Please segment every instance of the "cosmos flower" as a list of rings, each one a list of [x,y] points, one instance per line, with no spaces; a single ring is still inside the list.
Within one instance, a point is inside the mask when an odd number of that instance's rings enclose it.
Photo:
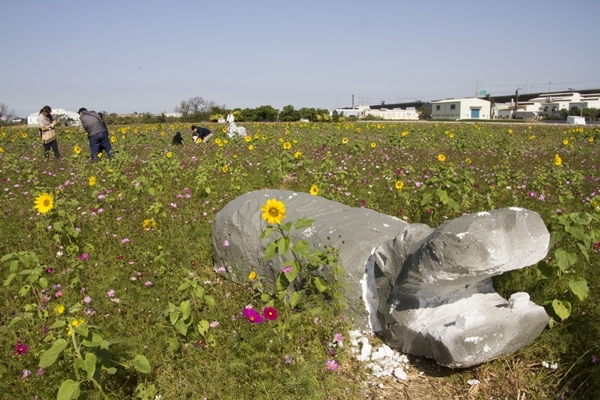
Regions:
[[[278,313],[276,309],[272,307],[266,307],[265,309],[264,307],[263,314],[264,318],[268,320],[273,321],[277,320],[278,317]]]
[[[252,323],[260,323],[264,322],[264,319],[255,309],[251,308],[246,308],[242,311],[247,320]]]

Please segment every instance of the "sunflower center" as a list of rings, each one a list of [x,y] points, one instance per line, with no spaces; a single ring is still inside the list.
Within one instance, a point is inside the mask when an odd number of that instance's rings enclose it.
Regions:
[[[51,201],[48,199],[44,199],[43,204],[45,207],[49,207],[51,205]]]
[[[270,208],[268,212],[271,217],[277,217],[279,214],[278,210],[275,208]]]

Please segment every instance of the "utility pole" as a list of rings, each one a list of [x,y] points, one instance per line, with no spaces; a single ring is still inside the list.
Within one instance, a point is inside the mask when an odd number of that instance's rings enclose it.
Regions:
[[[514,108],[513,119],[517,119],[516,118],[518,103],[519,93],[520,88],[517,88],[516,93],[515,106]]]

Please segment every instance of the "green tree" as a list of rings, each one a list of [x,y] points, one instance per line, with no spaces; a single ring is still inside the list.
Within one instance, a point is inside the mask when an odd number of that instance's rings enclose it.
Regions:
[[[279,120],[281,121],[290,122],[299,121],[300,119],[300,115],[299,111],[295,110],[293,106],[291,105],[287,105],[285,106],[284,106],[279,114]]]

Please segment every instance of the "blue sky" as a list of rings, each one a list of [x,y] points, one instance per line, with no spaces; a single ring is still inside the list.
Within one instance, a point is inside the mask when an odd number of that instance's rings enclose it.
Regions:
[[[148,112],[171,112],[183,100],[198,96],[229,108],[254,108],[262,105],[327,108],[350,106],[354,95],[356,105],[474,96],[478,88],[496,96],[514,93],[519,86],[522,93],[554,90],[600,88],[600,53],[596,48],[600,30],[600,1],[596,0],[508,0],[497,2],[462,0],[403,1],[307,0],[203,1],[171,0],[35,1],[4,1],[0,18],[4,41],[0,65],[0,101],[23,117],[46,105],[76,111],[79,107],[117,113]]]

